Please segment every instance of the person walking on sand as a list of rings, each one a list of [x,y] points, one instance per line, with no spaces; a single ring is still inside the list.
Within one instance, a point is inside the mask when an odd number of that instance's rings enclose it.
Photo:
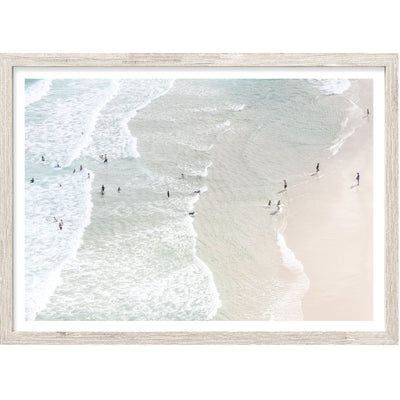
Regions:
[[[272,203],[271,200],[269,200],[268,205],[268,207],[270,207]]]
[[[316,173],[320,172],[319,171],[319,163],[317,163],[316,168]]]
[[[357,172],[356,181],[357,179],[357,186],[359,186],[360,176],[359,172]]]
[[[284,190],[287,190],[287,181],[286,180],[282,181],[284,182]]]

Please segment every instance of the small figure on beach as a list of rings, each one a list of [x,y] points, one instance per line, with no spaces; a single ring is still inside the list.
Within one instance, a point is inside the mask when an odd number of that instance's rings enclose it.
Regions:
[[[62,227],[64,224],[63,219],[60,219],[60,223]]]
[[[55,168],[61,168],[58,162],[57,165],[56,164]]]
[[[42,154],[41,161],[45,161],[45,159],[43,155]]]
[[[317,163],[316,168],[316,173],[320,172],[319,171],[319,163]]]
[[[269,208],[272,204],[272,201],[270,200],[269,199],[268,206]]]
[[[60,221],[59,226],[59,230],[62,230],[62,225]]]
[[[189,212],[190,217],[191,216],[195,216],[195,211],[191,212]]]
[[[367,117],[368,117],[370,113],[369,108],[367,108]]]
[[[107,163],[108,161],[107,154],[105,154],[104,159],[104,163]]]
[[[185,174],[181,173],[181,178],[184,179],[184,175]]]
[[[359,172],[358,171],[356,176],[357,184],[359,187],[360,176]]]
[[[104,185],[102,185],[101,189],[104,193],[105,189]]]
[[[287,190],[287,181],[286,180],[282,181],[284,182],[284,190]]]
[[[80,165],[80,171],[82,171],[83,167],[84,166]]]
[[[100,153],[99,158],[103,160],[104,158],[103,154],[101,154]]]
[[[58,222],[57,218],[54,216],[53,218],[53,222]]]
[[[90,174],[89,172],[87,178],[90,179]]]
[[[192,193],[196,194],[200,194],[201,192],[201,190],[196,190]]]
[[[101,193],[102,197],[104,194],[104,190],[102,188]]]
[[[74,169],[73,172],[74,174],[76,171],[76,169]]]
[[[34,183],[34,178],[31,178],[30,183]]]
[[[121,188],[119,187],[118,186],[117,192],[120,193],[121,192]]]
[[[168,190],[167,192],[167,196],[169,199],[170,195],[170,192]]]
[[[277,205],[277,210],[280,211],[281,206],[281,202],[282,201],[278,200]]]

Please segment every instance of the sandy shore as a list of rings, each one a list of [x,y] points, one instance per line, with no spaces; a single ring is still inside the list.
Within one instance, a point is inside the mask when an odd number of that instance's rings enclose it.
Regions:
[[[365,115],[368,107],[371,113],[369,118],[363,118],[362,123],[346,141],[335,156],[320,162],[320,172],[289,191],[288,223],[284,234],[287,244],[294,252],[303,265],[304,270],[310,281],[310,287],[304,297],[302,306],[305,320],[336,320],[351,321],[372,320],[373,303],[372,269],[373,253],[372,239],[373,235],[373,217],[372,198],[373,194],[372,123],[372,81],[358,81],[359,91],[349,95],[356,95],[353,101],[361,107]],[[356,186],[356,172],[360,172],[360,185]]]
[[[362,120],[362,124],[343,145],[334,157],[319,160],[321,172],[313,176],[313,169],[301,182],[289,182],[289,190],[279,195],[285,206],[281,215],[277,216],[265,209],[266,193],[261,189],[266,170],[264,166],[266,142],[264,135],[236,133],[232,131],[222,136],[211,151],[212,166],[207,177],[208,190],[196,204],[196,215],[194,226],[198,235],[196,246],[197,254],[211,270],[222,304],[215,319],[222,320],[360,320],[372,320],[372,93],[366,80],[363,84],[357,81],[349,92],[353,91],[352,100],[365,111],[368,106],[371,116]],[[287,244],[304,266],[304,272],[282,266],[282,256],[275,236],[266,227],[272,224],[284,235]],[[271,308],[273,303],[286,311],[280,314]],[[356,188],[356,172],[361,174],[360,186]]]

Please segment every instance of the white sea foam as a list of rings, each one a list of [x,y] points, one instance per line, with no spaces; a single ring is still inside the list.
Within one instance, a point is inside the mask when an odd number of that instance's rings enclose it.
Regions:
[[[351,84],[351,82],[347,79],[311,79],[313,80],[309,80],[312,84],[316,86],[322,93],[330,95],[333,94],[341,94],[343,93],[350,88]]]
[[[40,100],[48,94],[50,90],[52,84],[52,80],[46,79],[48,80],[39,80],[34,83],[25,89],[25,106],[26,107]]]
[[[277,243],[279,247],[281,254],[282,260],[285,267],[290,270],[296,272],[303,272],[303,265],[296,257],[294,253],[291,249],[289,249],[287,245],[283,235],[279,233],[277,235]]]

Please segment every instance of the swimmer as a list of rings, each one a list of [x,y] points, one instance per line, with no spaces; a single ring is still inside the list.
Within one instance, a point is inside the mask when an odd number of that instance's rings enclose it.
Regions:
[[[30,183],[34,183],[34,178],[31,178]]]
[[[58,162],[55,168],[61,168]]]

